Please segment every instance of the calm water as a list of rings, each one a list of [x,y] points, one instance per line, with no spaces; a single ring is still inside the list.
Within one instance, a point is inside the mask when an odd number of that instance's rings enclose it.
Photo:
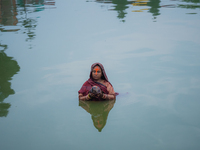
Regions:
[[[134,1],[120,0],[48,0],[0,0],[0,150],[103,150],[129,150],[133,149],[140,150],[200,150],[200,144],[200,40],[200,0],[172,0],[138,0]],[[79,102],[77,92],[89,76],[90,67],[93,62],[101,62],[105,67],[108,77],[114,88],[120,94],[115,101],[95,102]]]

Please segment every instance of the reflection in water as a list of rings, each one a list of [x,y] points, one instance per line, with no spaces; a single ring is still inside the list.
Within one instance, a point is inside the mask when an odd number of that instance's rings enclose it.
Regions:
[[[4,103],[0,102],[0,117],[6,117],[8,114],[8,109],[9,109],[11,105],[8,103]]]
[[[117,16],[120,20],[121,18],[123,22],[124,21],[126,21],[122,19],[125,18],[125,16],[127,13],[125,10],[129,7],[127,5],[133,2],[129,2],[126,0],[112,0],[112,3],[115,5],[113,7],[115,8],[111,10],[114,10],[118,12],[118,16]]]
[[[176,4],[163,5],[160,7],[174,8],[178,7],[179,8],[191,9],[195,9],[200,8],[200,5],[197,4],[200,4],[200,1],[198,0],[183,0],[181,1],[186,3],[188,4],[180,3],[182,4],[178,4],[174,5]],[[193,14],[198,14],[196,13],[190,13]]]
[[[200,1],[198,0],[182,0],[182,2],[193,3],[198,4],[196,3],[200,3]]]
[[[22,32],[27,34],[28,38],[26,38],[26,41],[32,41],[35,37],[36,36],[35,32],[37,24],[37,18],[32,18],[28,17],[28,14],[36,12],[43,11],[45,8],[45,6],[52,5],[54,6],[55,5],[55,1],[53,0],[45,1],[47,0],[17,0],[17,5],[21,7],[19,8],[24,8],[20,10],[20,13],[23,14],[19,20],[19,24],[21,24],[22,28],[23,26],[25,30]],[[31,46],[30,48],[32,48]]]
[[[28,39],[27,37],[26,41],[30,41],[34,39],[36,35],[35,32],[34,32],[37,25],[36,19],[27,18],[23,20],[22,23],[22,24],[25,28],[26,32],[28,36]]]
[[[25,41],[30,41],[34,39],[36,35],[35,31],[37,24],[37,17],[32,18],[28,17],[28,14],[44,10],[46,8],[53,8],[51,7],[55,5],[55,0],[4,0],[0,0],[0,31],[3,32],[15,32],[21,30],[23,34],[26,33],[28,37]],[[0,117],[5,116],[3,117],[7,116],[10,105],[9,103],[5,103],[3,102],[8,96],[13,94],[15,93],[13,89],[11,89],[11,83],[8,81],[12,80],[12,76],[17,73],[20,69],[19,65],[18,64],[14,59],[13,61],[13,57],[9,57],[3,52],[7,49],[7,45],[2,45],[0,43],[0,95]]]
[[[121,0],[96,0],[96,2],[106,4],[114,4],[114,6],[111,6],[115,8],[113,9],[114,8],[108,10],[113,10],[118,12],[118,14],[117,18],[120,19],[121,19],[122,22],[125,22],[124,17],[125,19],[126,13],[127,15],[126,9],[130,7],[127,5],[132,4],[133,4],[133,1]]]
[[[161,15],[160,12],[160,8],[163,7],[176,8],[176,7],[189,9],[193,9],[200,8],[200,5],[196,5],[200,3],[200,1],[198,0],[190,0],[176,1],[182,4],[173,4],[164,5],[160,6],[160,0],[136,0],[132,1],[122,0],[97,0],[94,2],[101,3],[102,5],[102,6],[110,4],[114,4],[110,7],[112,7],[112,9],[108,9],[109,11],[111,10],[119,12],[117,18],[119,19],[123,22],[125,22],[125,18],[127,13],[126,10],[127,9],[129,8],[133,9],[132,12],[142,12],[146,10],[150,10],[148,12],[152,13],[152,14],[155,20],[157,15],[158,16]],[[138,7],[140,7],[142,8],[138,10]],[[188,4],[183,4],[184,3],[190,3]],[[195,14],[197,13],[193,13],[191,14]],[[114,10],[113,8],[114,6]]]
[[[18,19],[15,17],[17,16],[16,5],[15,0],[0,0],[0,24],[4,26],[16,26],[18,22]],[[3,30],[1,27],[1,31],[7,32],[10,31],[16,31],[20,29],[13,29]]]
[[[123,21],[121,22],[125,22],[124,17],[125,19],[126,13],[127,15],[126,9],[133,6],[135,7],[136,6],[141,6],[142,8],[143,9],[138,10],[134,10],[131,12],[144,12],[142,11],[147,10],[149,9],[149,12],[153,14],[153,16],[155,16],[160,15],[159,11],[160,5],[159,7],[160,0],[149,0],[151,1],[145,0],[137,0],[133,1],[121,0],[114,0],[110,1],[100,0],[96,0],[96,2],[106,4],[111,3],[115,5],[111,7],[114,7],[114,9],[110,9],[108,10],[113,10],[118,12],[118,16],[117,17]],[[150,6],[150,9],[148,8],[143,8],[145,6]]]
[[[22,30],[22,33],[26,33],[28,37],[27,39],[26,37],[26,41],[32,41],[35,37],[36,36],[35,31],[37,24],[37,17],[33,18],[28,17],[28,14],[40,11],[42,11],[47,8],[53,8],[55,7],[51,7],[55,5],[55,0],[10,0],[0,0],[0,28],[1,32],[15,32],[19,30]]]
[[[150,6],[149,12],[153,14],[154,17],[158,16],[159,14],[160,16],[159,10],[160,6],[159,3],[160,5],[160,0],[150,0],[147,4],[147,6]]]
[[[99,133],[103,129],[106,124],[107,118],[110,111],[113,107],[115,103],[115,100],[103,101],[83,101],[79,100],[79,106],[80,106],[84,109],[89,113],[91,114],[91,117],[93,121],[93,123],[96,129],[98,129]]]
[[[0,50],[0,117],[6,117],[8,113],[8,108],[9,110],[10,105],[9,103],[5,103],[3,102],[5,98],[6,98],[10,95],[14,94],[15,93],[13,89],[11,89],[11,83],[8,81],[12,80],[13,75],[17,74],[18,71],[19,73],[20,68],[17,62],[18,61],[13,60],[13,57],[8,57],[4,52],[7,47],[7,45],[1,45],[0,43],[0,48],[3,48],[3,50]]]
[[[193,9],[200,8],[200,5],[186,4],[187,5],[181,4],[177,6],[180,8]]]
[[[35,36],[35,32],[34,32],[37,25],[37,23],[36,18],[28,18],[27,14],[30,13],[31,13],[35,10],[31,11],[26,7],[31,7],[29,6],[31,5],[27,6],[27,5],[31,3],[33,3],[31,4],[35,3],[35,1],[19,0],[17,0],[18,7],[19,5],[22,9],[23,8],[20,12],[23,14],[25,14],[20,18],[19,23],[19,24],[23,24],[21,25],[23,26],[25,30],[22,32],[25,33],[28,35],[28,39],[27,37],[26,41],[30,41],[34,39],[36,35]],[[38,6],[40,3],[40,1],[37,1]]]

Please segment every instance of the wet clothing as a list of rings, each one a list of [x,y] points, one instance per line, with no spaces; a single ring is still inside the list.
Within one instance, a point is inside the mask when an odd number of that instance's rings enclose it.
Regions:
[[[98,86],[104,94],[111,94],[115,95],[114,89],[113,89],[112,85],[108,82],[104,80],[103,84],[98,82],[93,81],[92,79],[88,79],[83,85],[81,88],[78,92],[79,93],[83,94],[83,96],[85,96],[89,93],[90,89],[94,86]]]
[[[83,96],[85,96],[89,93],[90,89],[94,86],[98,86],[104,94],[111,94],[115,96],[116,94],[111,83],[109,82],[103,66],[103,65],[99,63],[96,63],[91,66],[90,77],[82,86],[80,90],[78,92],[79,94],[83,94]],[[97,66],[97,65],[101,68],[102,72],[102,78],[103,82],[101,83],[95,81],[92,77],[92,71],[95,66]],[[98,100],[100,100],[99,97]]]

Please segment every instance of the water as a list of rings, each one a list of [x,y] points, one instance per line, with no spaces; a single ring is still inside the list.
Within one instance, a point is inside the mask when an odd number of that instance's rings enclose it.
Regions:
[[[0,144],[2,150],[46,150],[63,149],[76,150],[111,149],[120,150],[140,149],[169,150],[184,150],[189,149],[196,150],[200,148],[200,122],[199,118],[200,96],[200,58],[200,1],[196,0],[180,1],[160,0],[144,1],[138,1],[115,0],[111,1],[61,0],[40,0],[36,1],[20,0],[7,1],[1,0],[0,13],[0,121]],[[101,62],[104,66],[109,79],[115,90],[120,93],[116,100],[101,103],[87,102],[79,102],[77,92],[89,76],[90,67],[93,62]]]

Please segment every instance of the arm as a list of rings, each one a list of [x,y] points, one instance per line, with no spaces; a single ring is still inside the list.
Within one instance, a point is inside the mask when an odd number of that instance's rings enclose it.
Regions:
[[[108,82],[106,82],[107,89],[109,93],[107,94],[103,94],[102,98],[104,99],[113,100],[116,98],[114,89],[112,85]]]
[[[104,99],[110,100],[114,100],[115,99],[115,95],[111,94],[103,94],[102,97]]]
[[[102,98],[105,99],[110,100],[114,100],[115,98],[116,97],[112,94],[102,94]],[[85,96],[82,96],[84,95],[80,93],[79,96],[79,100],[82,100],[86,101],[91,99],[91,96],[89,94]]]

